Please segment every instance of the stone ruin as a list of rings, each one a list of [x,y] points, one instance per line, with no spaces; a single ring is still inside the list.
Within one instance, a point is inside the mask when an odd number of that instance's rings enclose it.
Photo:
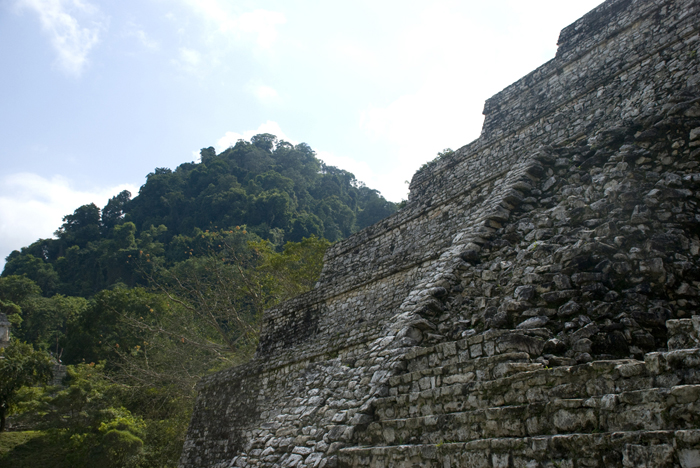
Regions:
[[[12,325],[6,314],[0,312],[0,349],[7,347],[10,343],[11,339],[10,330],[11,332]],[[52,371],[54,375],[48,385],[55,386],[63,386],[63,380],[66,376],[67,372],[66,366],[61,364],[54,356],[52,358],[54,362]],[[0,359],[2,359],[1,355]]]
[[[0,313],[0,349],[5,347],[9,344],[10,338],[10,333],[11,325],[5,313]]]
[[[430,164],[413,177],[408,205],[392,216],[330,247],[317,289],[267,311],[257,353],[251,362],[203,379],[179,467],[570,467],[700,467],[700,146],[700,0],[608,0],[561,32],[556,57],[487,101],[481,138]]]

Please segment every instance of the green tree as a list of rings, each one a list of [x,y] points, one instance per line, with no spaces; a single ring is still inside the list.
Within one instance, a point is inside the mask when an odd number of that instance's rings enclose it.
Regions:
[[[270,228],[277,228],[287,229],[292,216],[292,201],[286,192],[281,192],[278,190],[263,191],[259,196],[253,198],[250,209],[251,213],[251,224],[259,224],[264,223]]]
[[[256,253],[240,242],[249,239],[245,229],[224,233],[207,233],[201,236],[202,241],[215,242],[208,246],[209,252],[205,255],[189,259],[150,278],[155,287],[180,309],[179,314],[172,314],[162,328],[150,331],[180,336],[195,346],[212,351],[224,360],[227,353],[252,352],[257,342],[260,318],[263,310],[270,305],[255,274]]]
[[[270,303],[278,303],[313,289],[320,276],[323,265],[323,256],[331,243],[325,239],[312,236],[299,242],[287,242],[282,252],[276,252],[271,243],[264,241],[256,243],[251,243],[251,247],[260,255],[261,260],[256,269],[266,284],[266,293],[272,297]]]
[[[202,148],[200,151],[200,159],[202,163],[207,164],[211,162],[216,156],[216,153],[215,148],[211,147],[207,147],[209,148]]]
[[[75,210],[73,214],[67,215],[63,218],[64,223],[54,234],[69,245],[77,245],[83,248],[88,242],[98,240],[100,232],[100,209],[93,203],[84,205]]]
[[[117,195],[111,198],[102,210],[101,219],[101,223],[103,228],[103,232],[107,233],[111,229],[119,223],[123,218],[127,205],[131,198],[131,192],[124,190]]]
[[[31,345],[13,339],[8,346],[0,350],[0,432],[4,432],[7,414],[12,410],[15,403],[18,391],[23,387],[47,383],[53,377],[52,370],[53,365],[49,356],[44,352],[35,350]]]
[[[3,271],[2,277],[15,276],[23,276],[31,280],[39,286],[45,295],[50,295],[58,291],[60,281],[59,276],[52,264],[42,259],[31,254],[22,254],[18,251],[13,251],[7,258],[7,262]]]
[[[319,277],[328,241],[314,237],[298,243],[287,242],[282,252],[276,252],[270,242],[262,241],[240,244],[248,238],[244,233],[235,231],[225,236],[219,233],[210,233],[211,239],[217,242],[208,255],[190,259],[169,270],[161,270],[159,275],[151,277],[152,284],[161,294],[151,297],[150,310],[138,309],[134,306],[114,309],[114,317],[121,321],[122,344],[119,348],[111,347],[119,353],[120,374],[131,387],[141,386],[144,390],[157,388],[172,398],[193,401],[195,383],[203,375],[247,360],[254,352],[259,335],[263,310],[291,297],[312,289]]]
[[[0,278],[0,300],[3,300],[19,304],[30,297],[41,295],[41,288],[33,281],[25,276],[13,275],[8,275]]]
[[[15,328],[19,327],[23,321],[21,304],[31,297],[37,297],[41,295],[41,290],[38,285],[25,276],[9,275],[4,277],[0,277],[0,313],[4,313]]]
[[[79,316],[69,323],[65,338],[62,342],[65,348],[63,360],[70,364],[76,364],[82,362],[98,362],[107,359],[112,365],[119,357],[120,350],[129,349],[142,344],[143,340],[141,336],[133,334],[131,328],[124,323],[124,317],[147,320],[155,310],[165,307],[161,297],[151,293],[140,287],[130,288],[121,285],[109,290],[104,290],[95,295]]]
[[[14,335],[23,341],[32,343],[36,348],[51,352],[57,359],[61,359],[70,328],[72,328],[74,324],[88,308],[89,302],[86,298],[55,295],[50,298],[39,296],[31,296],[20,303],[22,320],[20,325],[13,329]]]
[[[251,143],[257,147],[267,152],[271,152],[277,140],[277,137],[268,133],[263,134],[254,135],[251,139]]]
[[[397,208],[395,204],[386,200],[380,195],[378,191],[370,189],[365,187],[361,192],[362,203],[363,207],[357,216],[358,225],[361,228],[371,225],[390,215],[395,212]]]
[[[289,233],[286,237],[293,242],[299,242],[303,239],[313,236],[319,237],[323,237],[324,229],[324,222],[315,215],[304,212],[301,212],[297,218],[292,223],[292,227]]]
[[[60,445],[65,451],[65,466],[76,468],[85,468],[97,466],[114,468],[137,467],[143,459],[144,436],[146,435],[146,423],[143,418],[133,413],[123,405],[129,400],[124,387],[116,383],[105,371],[104,363],[83,364],[67,367],[66,385],[61,388],[48,388],[34,396],[34,401],[25,402],[25,419],[29,421],[28,413],[33,412],[34,427],[39,427],[51,434],[55,444]]]

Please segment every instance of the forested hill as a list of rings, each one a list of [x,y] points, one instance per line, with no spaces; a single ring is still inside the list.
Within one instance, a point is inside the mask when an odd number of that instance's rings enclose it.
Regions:
[[[127,191],[117,194],[101,209],[93,204],[82,206],[65,216],[53,239],[42,239],[9,255],[0,279],[0,319],[12,323],[10,344],[0,350],[0,466],[63,468],[113,467],[176,468],[196,393],[196,383],[202,376],[247,361],[256,349],[264,310],[314,287],[322,267],[322,259],[330,241],[336,241],[396,211],[396,205],[355,179],[354,174],[323,164],[307,144],[292,145],[269,134],[261,134],[217,154],[212,147],[201,150],[201,163],[184,163],[174,170],[159,168],[149,175],[135,198]],[[50,381],[54,362],[67,364],[67,377],[58,386],[36,387]]]
[[[211,245],[210,233],[238,231],[267,240],[279,247],[288,241],[297,241],[313,235],[333,242],[372,224],[396,211],[396,204],[386,201],[377,191],[367,187],[349,172],[323,164],[307,144],[292,145],[269,134],[260,134],[247,141],[239,140],[237,144],[217,155],[213,147],[201,149],[201,162],[180,164],[176,169],[158,168],[149,175],[135,198],[127,190],[115,196],[101,209],[93,204],[82,206],[66,216],[54,239],[42,239],[9,255],[2,276],[24,275],[38,284],[46,297],[58,294],[88,297],[113,284],[137,285],[140,280],[134,269],[133,257],[147,255],[150,262],[168,266],[204,253]]]

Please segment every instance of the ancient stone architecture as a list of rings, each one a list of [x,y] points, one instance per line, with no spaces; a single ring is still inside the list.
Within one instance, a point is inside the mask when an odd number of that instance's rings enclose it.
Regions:
[[[0,348],[6,347],[9,343],[10,337],[9,332],[11,327],[11,323],[9,321],[7,317],[4,313],[0,313]]]
[[[556,57],[487,101],[481,138],[419,171],[412,180],[409,205],[391,217],[331,247],[317,289],[268,311],[256,357],[246,364],[203,380],[181,459],[180,467],[510,467],[700,467],[700,156],[700,0],[609,0],[561,32]]]

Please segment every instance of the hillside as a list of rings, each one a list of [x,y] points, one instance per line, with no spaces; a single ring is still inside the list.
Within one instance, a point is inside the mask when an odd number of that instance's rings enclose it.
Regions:
[[[248,142],[243,140],[217,155],[213,147],[201,149],[201,162],[180,164],[175,170],[158,168],[146,176],[147,180],[133,199],[127,190],[115,196],[101,209],[93,204],[82,206],[66,216],[54,239],[41,239],[9,255],[2,276],[23,275],[38,283],[45,296],[60,294],[88,297],[113,284],[122,283],[131,286],[144,283],[144,279],[135,273],[133,258],[148,253],[151,262],[171,266],[188,258],[204,254],[208,247],[201,241],[202,233],[239,229],[270,242],[278,248],[288,241],[298,242],[313,235],[334,242],[378,221],[396,211],[396,204],[386,201],[377,191],[367,187],[349,172],[323,164],[307,144],[292,145],[269,134],[259,134]]]
[[[257,346],[263,310],[313,288],[320,275],[324,254],[331,242],[342,239],[396,211],[396,206],[354,178],[353,174],[322,163],[307,144],[291,145],[265,133],[239,143],[217,155],[212,147],[201,150],[201,163],[185,163],[174,169],[156,168],[134,198],[126,191],[115,196],[101,209],[93,204],[81,206],[64,218],[53,239],[41,239],[9,256],[0,280],[0,319],[12,322],[10,344],[0,350],[0,465],[12,459],[13,466],[80,467],[175,467],[196,394],[195,385],[203,376],[249,360]],[[66,365],[67,379],[54,374],[53,386],[42,388],[33,385],[52,382],[49,370],[59,361]]]

